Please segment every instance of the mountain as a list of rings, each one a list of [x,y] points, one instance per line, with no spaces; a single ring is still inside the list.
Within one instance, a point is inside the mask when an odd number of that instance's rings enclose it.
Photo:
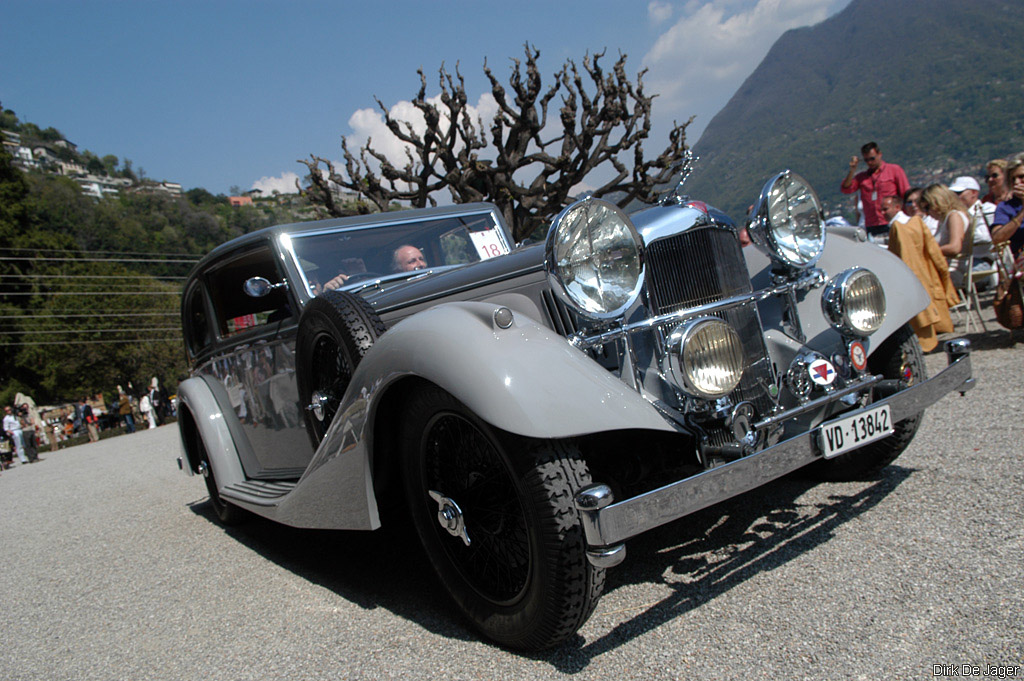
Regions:
[[[970,174],[980,179],[983,165],[992,158],[1005,158],[1024,149],[1024,86],[1018,55],[1024,24],[1021,0],[853,0],[843,11],[816,26],[787,31],[723,109],[712,120],[693,149],[700,159],[685,191],[719,207],[737,219],[755,201],[766,178],[787,167],[807,178],[820,194],[828,214],[844,212],[852,217],[855,200],[838,192],[850,160],[868,140],[878,142],[886,160],[903,166],[912,185],[951,181],[955,175]]]

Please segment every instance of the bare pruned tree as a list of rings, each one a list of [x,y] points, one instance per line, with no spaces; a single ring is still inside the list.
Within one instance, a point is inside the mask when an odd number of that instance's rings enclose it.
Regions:
[[[484,67],[497,108],[487,136],[482,120],[470,114],[463,78],[457,67],[453,78],[442,64],[439,73],[440,97],[428,99],[426,75],[419,69],[421,88],[411,103],[423,117],[424,127],[397,118],[376,98],[388,130],[405,145],[405,163],[399,167],[374,146],[372,137],[355,155],[342,136],[343,168],[317,155],[301,161],[309,170],[309,185],[298,190],[332,216],[347,214],[337,201],[332,185],[354,192],[381,211],[398,201],[421,207],[436,205],[435,194],[447,189],[454,202],[490,201],[498,206],[519,242],[548,221],[570,201],[570,193],[601,167],[602,184],[590,191],[596,197],[612,197],[621,207],[635,200],[654,202],[656,187],[670,181],[686,149],[685,132],[689,122],[673,125],[666,148],[656,158],[646,159],[643,144],[650,134],[652,96],[644,94],[642,69],[632,83],[625,71],[627,55],[621,54],[609,73],[600,66],[604,52],[584,56],[582,73],[573,60],[566,60],[549,87],[543,88],[537,64],[539,50],[525,45],[525,64],[514,58],[507,91],[485,62]],[[557,96],[561,105],[557,122],[548,122],[549,109]]]

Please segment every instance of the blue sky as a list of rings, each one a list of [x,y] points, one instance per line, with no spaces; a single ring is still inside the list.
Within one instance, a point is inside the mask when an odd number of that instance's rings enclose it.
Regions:
[[[585,53],[606,50],[609,66],[621,51],[629,55],[628,72],[647,66],[646,91],[656,93],[654,138],[647,149],[661,148],[671,122],[698,115],[688,137],[691,144],[786,29],[817,23],[841,10],[850,0],[725,0],[699,1],[563,0],[500,2],[461,0],[384,0],[374,3],[293,1],[164,0],[6,0],[0,13],[0,103],[26,121],[57,128],[81,148],[129,159],[149,177],[226,194],[231,186],[285,189],[305,168],[295,161],[312,154],[339,159],[341,134],[358,143],[368,135],[382,139],[373,97],[398,110],[420,87],[416,69],[422,67],[433,86],[439,65],[460,66],[470,100],[486,114],[489,87],[481,69],[484,61],[503,78],[527,41],[539,48],[545,83],[567,57],[580,62]]]

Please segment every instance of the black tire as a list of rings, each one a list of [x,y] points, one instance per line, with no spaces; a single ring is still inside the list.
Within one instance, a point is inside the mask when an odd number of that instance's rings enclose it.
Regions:
[[[872,476],[895,460],[907,447],[913,439],[924,415],[923,411],[894,424],[894,433],[886,438],[827,460],[817,462],[809,468],[816,478],[831,481],[846,481],[863,479]],[[887,379],[902,379],[908,387],[927,378],[925,363],[918,339],[909,325],[905,325],[887,339],[869,359],[869,369],[872,373],[881,374]]]
[[[409,399],[400,432],[403,477],[411,518],[433,568],[459,608],[478,630],[503,646],[533,651],[557,645],[572,636],[592,613],[604,587],[605,571],[589,564],[579,513],[574,506],[574,494],[592,481],[578,449],[568,442],[532,440],[500,431],[486,424],[449,393],[432,386],[418,389]],[[470,545],[441,525],[441,501],[429,495],[432,490],[460,508]]]
[[[325,291],[311,301],[304,309],[299,323],[296,340],[296,370],[300,407],[303,411],[307,431],[314,449],[319,446],[339,407],[356,366],[386,329],[376,312],[362,297],[343,291]],[[315,394],[323,398],[319,410],[309,409]]]

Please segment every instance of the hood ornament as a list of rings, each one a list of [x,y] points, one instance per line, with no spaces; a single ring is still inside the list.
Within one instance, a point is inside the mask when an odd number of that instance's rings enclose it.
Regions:
[[[696,163],[700,159],[693,154],[692,150],[688,148],[684,151],[679,160],[674,163],[674,171],[679,173],[679,178],[675,186],[662,197],[659,202],[660,205],[677,204],[681,204],[688,200],[689,196],[683,191],[683,186],[693,171]]]

